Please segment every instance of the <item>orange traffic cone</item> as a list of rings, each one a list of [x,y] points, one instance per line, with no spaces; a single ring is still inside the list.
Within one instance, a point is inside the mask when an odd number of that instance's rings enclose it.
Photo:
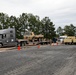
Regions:
[[[19,51],[21,49],[19,44],[18,49]]]
[[[40,48],[40,45],[38,45],[38,48]]]

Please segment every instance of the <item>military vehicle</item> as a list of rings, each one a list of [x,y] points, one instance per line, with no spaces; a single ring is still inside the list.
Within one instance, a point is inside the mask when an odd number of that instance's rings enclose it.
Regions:
[[[65,38],[63,42],[65,43],[63,44],[76,44],[76,36],[67,36],[69,37]]]

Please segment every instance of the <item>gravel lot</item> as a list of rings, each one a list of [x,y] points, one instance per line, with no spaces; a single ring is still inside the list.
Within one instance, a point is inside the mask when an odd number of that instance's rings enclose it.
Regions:
[[[76,45],[70,45],[54,46],[46,45],[44,46],[40,46],[40,48],[36,47],[38,46],[33,46],[29,48],[24,48],[19,51],[16,49],[6,51],[0,52],[0,75],[76,75]]]

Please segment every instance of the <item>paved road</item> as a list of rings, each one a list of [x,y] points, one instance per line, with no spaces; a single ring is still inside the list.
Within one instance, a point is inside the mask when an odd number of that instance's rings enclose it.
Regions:
[[[64,46],[66,45],[62,46],[51,46],[47,45],[49,46],[41,46],[39,49],[35,46],[30,48],[19,50],[21,51],[15,50],[13,50],[0,52],[0,75],[76,75],[76,44],[75,46],[73,45],[69,46],[71,45]]]

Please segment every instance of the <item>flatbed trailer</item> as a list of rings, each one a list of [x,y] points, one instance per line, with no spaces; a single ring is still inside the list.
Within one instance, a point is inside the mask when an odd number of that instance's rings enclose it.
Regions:
[[[45,45],[50,44],[50,41],[42,41],[37,44],[37,45],[41,44],[39,45]]]
[[[17,42],[17,46],[24,46],[28,44],[29,44],[27,40],[23,39],[18,39]]]

